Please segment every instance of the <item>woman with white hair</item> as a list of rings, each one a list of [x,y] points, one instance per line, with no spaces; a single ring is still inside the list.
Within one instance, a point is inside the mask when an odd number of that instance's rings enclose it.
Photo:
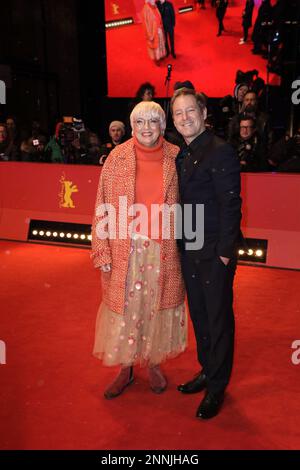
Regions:
[[[124,143],[117,146],[110,154],[102,171],[98,189],[92,239],[92,256],[95,267],[102,271],[102,300],[97,317],[94,350],[94,355],[103,361],[104,365],[113,366],[120,365],[120,371],[113,383],[106,388],[104,395],[108,400],[121,394],[127,386],[133,382],[133,366],[137,364],[148,366],[150,387],[154,393],[162,393],[167,388],[167,381],[160,368],[161,362],[168,358],[174,357],[184,350],[186,345],[187,323],[184,302],[184,290],[174,231],[174,218],[171,210],[171,217],[166,221],[155,209],[163,204],[169,208],[178,202],[178,184],[175,163],[178,148],[166,141],[163,137],[166,125],[165,114],[160,105],[154,102],[140,102],[133,110],[130,117],[133,137]]]
[[[146,33],[148,54],[150,58],[157,63],[161,59],[166,56],[165,38],[164,33],[161,15],[156,5],[155,0],[145,0],[145,5],[144,5],[142,14],[145,33]]]

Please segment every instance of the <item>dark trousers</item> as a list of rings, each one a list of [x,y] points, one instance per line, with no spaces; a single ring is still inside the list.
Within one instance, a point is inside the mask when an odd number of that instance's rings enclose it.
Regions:
[[[244,35],[243,40],[246,42],[248,38],[248,33],[249,27],[245,25],[243,25],[243,29]]]
[[[169,54],[171,49],[171,54],[174,55],[175,55],[174,44],[174,30],[173,28],[169,30],[165,30],[165,38],[166,44],[165,42],[166,50],[167,54]]]
[[[218,35],[221,35],[222,31],[226,30],[224,28],[223,20],[225,15],[224,16],[218,17],[219,28],[218,31]]]
[[[229,381],[233,363],[234,341],[233,287],[233,283],[236,267],[236,260],[231,260],[226,267],[217,255],[213,259],[201,260],[197,263],[192,259],[190,254],[182,254],[182,270],[187,292],[189,308],[197,344],[198,359],[208,379],[207,390],[213,393],[223,392]]]

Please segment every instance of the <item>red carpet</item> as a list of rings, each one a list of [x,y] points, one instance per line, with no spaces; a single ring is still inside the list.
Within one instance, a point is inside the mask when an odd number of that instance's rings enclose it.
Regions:
[[[116,371],[104,367],[91,355],[96,314],[100,299],[99,273],[91,267],[88,250],[1,241],[0,246],[1,294],[1,311],[0,340],[5,341],[7,349],[7,364],[0,365],[0,449],[282,449],[300,449],[299,415],[300,366],[291,363],[291,343],[300,338],[299,319],[299,290],[300,272],[239,266],[236,280],[236,304],[237,340],[234,372],[223,411],[219,416],[207,423],[194,419],[195,410],[202,395],[182,396],[176,390],[176,383],[191,377],[197,370],[194,340],[191,333],[188,351],[179,358],[167,363],[164,368],[171,384],[165,394],[157,397],[149,390],[144,370],[136,370],[136,382],[122,396],[110,402],[102,398],[103,389]]]
[[[142,25],[125,26],[107,31],[107,49],[109,96],[114,97],[129,97],[134,96],[141,82],[149,81],[155,85],[157,97],[167,96],[164,85],[168,62],[173,65],[172,78],[169,95],[173,93],[173,86],[176,81],[191,80],[198,90],[203,90],[209,97],[221,97],[233,92],[236,71],[240,69],[244,71],[255,69],[259,70],[261,78],[266,79],[266,61],[260,57],[251,53],[252,43],[250,42],[242,46],[237,45],[242,36],[241,15],[244,1],[238,0],[228,7],[224,22],[226,32],[220,37],[216,37],[218,25],[214,9],[210,7],[210,2],[206,2],[208,9],[181,14],[176,16],[175,43],[177,57],[175,61],[171,56],[162,61],[159,67],[150,60],[146,48],[146,42]],[[257,9],[255,9],[254,17],[256,17]],[[252,28],[249,32],[251,37]]]

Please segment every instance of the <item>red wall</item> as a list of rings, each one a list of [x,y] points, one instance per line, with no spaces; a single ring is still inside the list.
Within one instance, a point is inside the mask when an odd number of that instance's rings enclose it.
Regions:
[[[30,219],[34,219],[91,224],[96,192],[101,169],[94,166],[84,166],[28,163],[1,162],[0,167],[0,238],[26,241]],[[267,265],[274,266],[300,269],[300,175],[263,173],[261,174],[242,174],[243,219],[242,223],[244,236],[251,238],[268,239],[268,250]],[[77,187],[78,192],[74,192],[71,197],[75,207],[62,207],[62,199],[64,183],[69,181]]]

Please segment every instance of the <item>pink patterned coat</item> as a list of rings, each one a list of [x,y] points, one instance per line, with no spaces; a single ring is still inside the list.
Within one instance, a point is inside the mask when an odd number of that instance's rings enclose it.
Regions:
[[[100,204],[109,203],[114,206],[118,217],[119,196],[127,196],[129,208],[135,202],[136,156],[132,138],[124,143],[117,146],[110,154],[106,161],[101,174],[98,188],[92,234],[92,251],[91,255],[95,268],[110,263],[112,267],[111,273],[102,275],[103,300],[112,311],[124,315],[125,292],[130,253],[130,237],[123,239],[106,239],[102,240],[97,237],[96,230],[97,224],[101,219],[96,213],[96,209]],[[184,300],[184,288],[177,249],[175,240],[161,239],[161,261],[159,283],[160,292],[159,303],[159,310],[171,308],[180,305]],[[179,148],[163,140],[163,183],[164,203],[171,205],[177,203],[179,198],[177,174],[175,164],[175,158]],[[128,216],[128,224],[133,219]]]

